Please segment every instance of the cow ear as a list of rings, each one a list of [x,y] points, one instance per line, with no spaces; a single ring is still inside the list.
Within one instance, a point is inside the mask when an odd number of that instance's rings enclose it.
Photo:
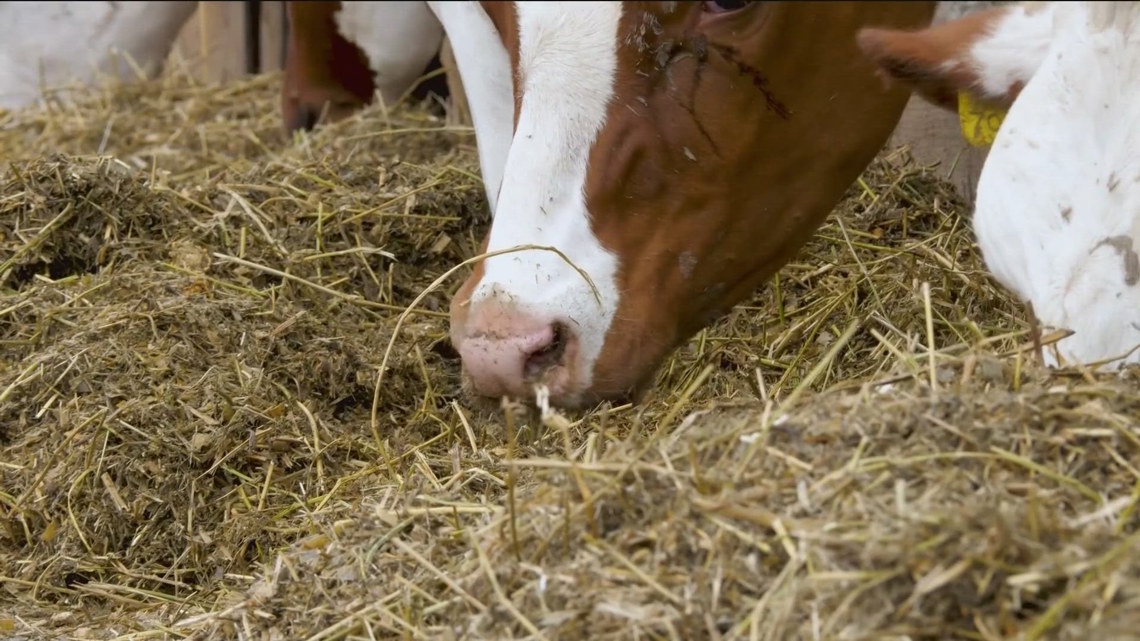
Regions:
[[[859,48],[887,77],[908,86],[931,103],[949,110],[958,109],[959,93],[967,93],[973,99],[1000,109],[1007,109],[1033,74],[1046,54],[1052,30],[1052,17],[1042,9],[1018,6],[989,9],[919,31],[910,31],[870,28],[861,30],[857,36]]]

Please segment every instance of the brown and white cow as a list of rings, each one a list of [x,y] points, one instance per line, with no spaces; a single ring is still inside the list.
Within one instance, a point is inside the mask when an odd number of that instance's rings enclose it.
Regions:
[[[745,297],[795,255],[890,136],[909,97],[906,88],[886,86],[856,45],[856,33],[863,27],[918,28],[931,24],[935,2],[761,2],[710,0],[699,2],[493,2],[345,3],[340,21],[370,60],[378,78],[392,80],[392,94],[445,32],[454,50],[471,111],[486,191],[495,220],[482,249],[491,252],[527,245],[557,248],[560,253],[535,249],[493,256],[479,263],[452,301],[451,339],[461,355],[466,380],[477,394],[524,396],[539,382],[547,385],[553,405],[572,406],[636,396],[649,385],[660,362],[671,350]],[[288,125],[306,122],[290,113],[321,111],[323,104],[305,104],[304,60],[293,60],[284,95]],[[306,42],[291,43],[303,57]]]
[[[287,130],[312,129],[321,118],[336,121],[360,109],[378,95],[388,104],[395,104],[411,86],[427,72],[438,69],[443,27],[434,19],[424,19],[431,13],[422,2],[353,2],[342,6],[340,2],[303,1],[286,3],[289,27],[282,104]],[[445,76],[416,87],[411,96],[423,98],[432,93],[445,98],[449,88]]]

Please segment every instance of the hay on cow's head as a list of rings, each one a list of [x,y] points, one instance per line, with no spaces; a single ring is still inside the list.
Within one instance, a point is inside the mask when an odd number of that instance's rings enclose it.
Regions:
[[[94,91],[76,105],[4,115],[0,144],[11,164],[0,179],[0,505],[1,633],[60,632],[77,636],[268,638],[828,639],[1129,637],[1136,625],[1137,382],[1048,375],[1031,365],[1019,307],[984,274],[960,201],[901,154],[884,154],[870,167],[836,213],[778,279],[670,357],[643,407],[606,407],[576,416],[481,412],[459,396],[458,361],[446,341],[446,304],[460,278],[427,295],[402,328],[380,390],[376,374],[397,317],[438,275],[473,254],[488,222],[472,133],[409,108],[371,108],[359,117],[289,141],[279,131],[276,76],[210,88],[176,75],[152,83]]]

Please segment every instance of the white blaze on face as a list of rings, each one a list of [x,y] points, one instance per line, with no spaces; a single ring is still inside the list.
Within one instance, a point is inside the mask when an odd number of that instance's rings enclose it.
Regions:
[[[1013,14],[970,50],[983,87],[996,93],[1015,80],[1025,86],[1007,114],[988,157],[979,182],[974,224],[979,247],[996,279],[1032,306],[1045,325],[1068,328],[1077,333],[1057,344],[1065,359],[1087,362],[1118,356],[1140,343],[1140,287],[1136,254],[1140,249],[1140,23],[1121,11],[1118,19],[1106,21],[1092,3],[1053,3],[1033,16]],[[1140,352],[1128,359],[1137,363]]]
[[[177,34],[196,9],[197,2],[165,0],[150,2],[105,2],[88,0],[79,2],[0,2],[0,107],[17,108],[32,104],[40,98],[42,88],[53,88],[75,82],[90,84],[103,74],[115,74],[126,79],[137,79],[136,68],[121,55],[126,53],[147,76],[155,75],[161,68],[172,48]]]
[[[521,85],[522,104],[515,133],[508,153],[488,248],[488,252],[524,245],[554,246],[592,279],[597,294],[577,270],[552,251],[527,250],[489,258],[484,263],[484,274],[471,299],[472,306],[496,297],[534,315],[566,323],[578,338],[578,362],[573,364],[579,386],[590,385],[593,368],[618,305],[618,258],[603,247],[592,231],[584,193],[589,152],[605,122],[616,73],[618,28],[623,4],[618,2],[517,2],[517,12],[520,47],[516,79]]]

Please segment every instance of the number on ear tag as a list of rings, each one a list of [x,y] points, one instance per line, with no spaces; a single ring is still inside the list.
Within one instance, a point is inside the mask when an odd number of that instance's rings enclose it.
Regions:
[[[961,128],[964,136],[971,146],[982,147],[992,145],[1006,114],[1006,111],[985,106],[975,100],[966,92],[958,92],[958,110]]]

